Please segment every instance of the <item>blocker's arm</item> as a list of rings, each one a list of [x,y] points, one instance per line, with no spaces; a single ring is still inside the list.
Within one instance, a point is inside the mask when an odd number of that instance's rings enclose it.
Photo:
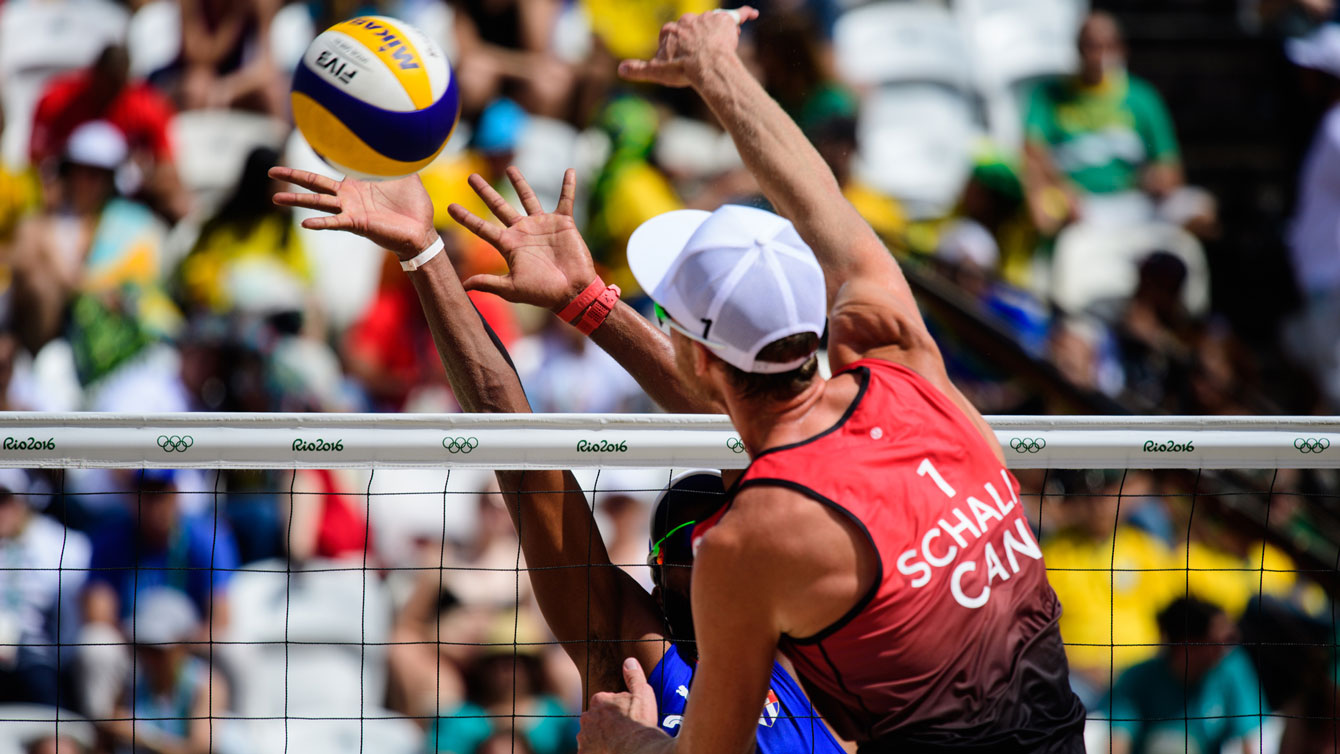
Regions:
[[[736,53],[738,26],[734,14],[713,12],[687,16],[663,27],[658,52],[651,61],[623,61],[619,72],[626,78],[656,82],[671,86],[693,86],[731,135],[742,158],[775,208],[790,220],[815,253],[825,273],[830,311],[828,360],[835,371],[861,358],[880,358],[904,364],[934,383],[954,401],[999,455],[994,435],[978,412],[949,379],[944,361],[922,318],[912,293],[895,259],[841,191],[834,175],[794,122],[752,76]],[[757,10],[742,8],[738,17],[746,21],[757,16]]]
[[[569,471],[498,472],[499,483],[526,559],[537,602],[551,630],[576,663],[586,688],[593,691],[622,688],[620,665],[623,656],[636,656],[649,671],[663,653],[663,623],[653,599],[629,576],[611,563],[583,492]],[[441,253],[408,274],[426,315],[437,348],[459,404],[468,412],[527,413],[531,409],[504,349],[474,309],[446,255]],[[402,261],[410,260],[437,239],[431,228],[432,207],[416,177],[374,184],[348,179],[340,182],[302,171],[276,167],[271,176],[309,188],[315,194],[278,194],[276,203],[327,211],[333,215],[303,221],[308,228],[350,230],[394,251]]]
[[[917,307],[895,261],[873,230],[847,200],[829,167],[797,126],[754,78],[736,52],[739,33],[734,14],[713,12],[700,15],[687,15],[663,28],[660,49],[651,61],[623,61],[619,72],[626,78],[695,88],[731,136],[743,160],[776,210],[791,220],[818,257],[827,277],[830,306],[839,288],[849,280],[864,277],[883,281],[896,293],[901,306],[914,316]],[[752,8],[742,8],[740,17],[746,20],[758,16]]]

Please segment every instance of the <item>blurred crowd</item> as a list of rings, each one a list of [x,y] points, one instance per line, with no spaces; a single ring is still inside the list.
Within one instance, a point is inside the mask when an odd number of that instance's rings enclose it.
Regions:
[[[304,213],[274,207],[268,168],[280,163],[333,175],[289,124],[286,86],[307,44],[323,27],[360,13],[391,13],[420,27],[446,49],[463,98],[462,117],[442,157],[422,172],[448,252],[462,275],[499,270],[497,254],[446,216],[452,201],[489,216],[465,181],[475,171],[511,198],[502,170],[515,163],[552,207],[566,166],[579,169],[578,221],[605,278],[645,304],[623,258],[627,238],[642,221],[673,208],[767,203],[705,106],[688,92],[627,85],[614,75],[617,60],[652,55],[664,21],[717,7],[713,0],[0,0],[0,409],[57,411],[457,411],[415,294],[388,254],[353,236],[303,230]],[[1188,414],[1340,412],[1340,32],[1331,0],[1239,2],[1242,32],[1281,36],[1280,55],[1312,115],[1288,229],[1279,238],[1297,287],[1297,309],[1272,329],[1269,349],[1235,331],[1210,289],[1226,225],[1215,196],[1185,170],[1177,125],[1157,88],[1133,73],[1118,19],[1079,0],[761,0],[762,17],[744,31],[740,53],[827,160],[844,191],[920,286],[947,292],[957,318],[927,312],[955,379],[985,413],[1057,411],[1056,383],[1134,412]],[[71,471],[60,475],[3,473],[0,505],[0,703],[64,707],[83,716],[58,729],[76,750],[175,752],[346,749],[365,741],[387,750],[571,752],[581,689],[533,608],[511,525],[484,476]],[[1333,692],[1330,605],[1284,552],[1201,509],[1189,480],[1170,474],[1082,472],[1023,478],[1065,617],[1076,686],[1098,718],[1196,718],[1201,751],[1256,735],[1262,709],[1294,716],[1269,731],[1284,751],[1312,751],[1333,734],[1310,705]],[[598,347],[545,313],[470,294],[513,357],[536,412],[631,412],[656,410],[634,381]],[[614,562],[642,562],[648,502],[633,493],[596,501]],[[1302,493],[1334,492],[1333,477],[1282,471],[1270,480],[1271,523],[1316,536]],[[1128,751],[1163,751],[1168,731],[1127,722],[1099,726]],[[1157,693],[1179,679],[1200,691],[1196,702]],[[1286,642],[1293,650],[1228,650],[1244,640]],[[1024,353],[1028,369],[1002,367],[997,349]],[[1159,642],[1198,643],[1195,657]],[[1266,383],[1285,368],[1289,390]],[[630,477],[627,489],[659,486]]]

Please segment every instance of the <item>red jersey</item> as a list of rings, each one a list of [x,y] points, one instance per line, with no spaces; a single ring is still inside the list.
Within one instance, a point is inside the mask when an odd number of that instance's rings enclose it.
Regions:
[[[1083,706],[1070,690],[1064,650],[1057,627],[1061,605],[1047,581],[1041,550],[1025,517],[1017,483],[970,420],[950,398],[911,369],[883,360],[865,359],[846,369],[862,383],[856,399],[835,426],[805,441],[760,452],[735,488],[768,485],[792,489],[850,518],[868,538],[882,569],[871,590],[841,620],[812,637],[783,637],[782,646],[826,720],[843,736],[863,743],[862,751],[1082,751]]]
[[[82,71],[55,79],[48,85],[36,108],[30,143],[30,159],[35,164],[61,154],[70,135],[81,124],[96,120],[106,120],[123,133],[131,150],[142,150],[151,153],[156,160],[164,162],[173,161],[168,127],[173,116],[173,109],[168,100],[144,82],[129,82],[104,111],[97,111],[92,104],[97,99],[90,96],[93,80],[90,72]]]

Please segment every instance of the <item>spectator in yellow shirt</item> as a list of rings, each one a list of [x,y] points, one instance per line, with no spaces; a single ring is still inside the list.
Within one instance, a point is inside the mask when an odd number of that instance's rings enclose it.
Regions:
[[[1131,489],[1123,489],[1123,476],[1137,477],[1128,481],[1129,486],[1141,485],[1140,472],[1102,471],[1093,470],[1064,477],[1065,496],[1060,508],[1062,531],[1044,539],[1042,546],[1050,582],[1065,607],[1060,625],[1072,671],[1072,684],[1088,706],[1095,703],[1122,670],[1155,655],[1159,634],[1156,613],[1185,591],[1184,578],[1167,543],[1125,521]],[[1044,535],[1047,530],[1044,510]]]

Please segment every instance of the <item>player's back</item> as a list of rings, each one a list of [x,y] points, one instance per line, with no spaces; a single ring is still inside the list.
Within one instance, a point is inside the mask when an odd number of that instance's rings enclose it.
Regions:
[[[1061,607],[1047,581],[1041,552],[1025,518],[1016,483],[977,429],[948,397],[915,372],[890,362],[867,358],[848,367],[862,383],[855,402],[834,427],[805,441],[764,451],[754,458],[739,486],[782,485],[855,518],[879,554],[882,572],[869,593],[839,622],[811,637],[783,637],[783,645],[816,705],[840,734],[869,744],[870,749],[1030,751],[1051,750],[1057,741],[1073,742],[1083,722],[1084,709],[1069,688],[1064,651],[1056,625]]]

